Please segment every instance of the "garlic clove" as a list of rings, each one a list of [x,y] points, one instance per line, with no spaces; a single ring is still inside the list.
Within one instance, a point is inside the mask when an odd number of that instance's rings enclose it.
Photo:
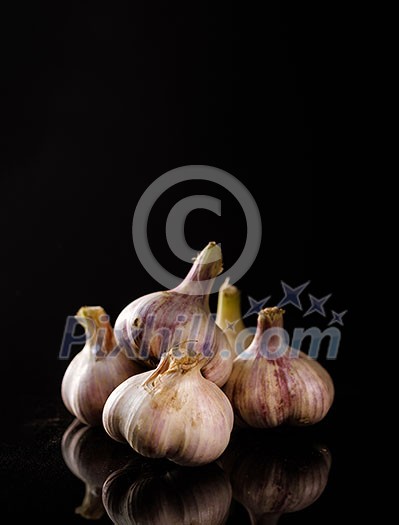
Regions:
[[[250,346],[235,359],[232,373],[223,389],[233,406],[237,425],[246,425],[258,428],[271,428],[285,423],[293,425],[306,425],[318,423],[326,416],[332,404],[334,396],[334,387],[330,375],[319,363],[300,352],[293,352],[288,346],[282,355],[275,356],[278,335],[272,335],[271,330],[276,331],[283,326],[283,310],[276,307],[263,309],[259,314],[256,334]]]
[[[146,457],[158,458],[165,457],[180,465],[194,466],[213,462],[227,446],[233,425],[233,413],[230,403],[220,388],[202,376],[201,369],[207,362],[203,355],[192,354],[185,348],[172,348],[164,357],[155,371],[149,371],[126,380],[110,395],[104,407],[103,418],[104,428],[113,439],[120,440],[125,439],[135,451]]]
[[[115,334],[119,344],[124,348],[131,357],[151,368],[156,367],[162,355],[173,346],[187,340],[196,341],[192,346],[195,353],[209,356],[209,361],[203,368],[202,372],[205,377],[220,386],[226,382],[232,370],[233,354],[226,336],[216,324],[209,309],[209,296],[215,279],[222,270],[222,256],[220,247],[215,243],[209,243],[196,258],[189,273],[179,286],[171,290],[152,293],[137,299],[124,308],[115,322]]]
[[[188,525],[193,524],[204,524],[221,525],[225,522],[229,512],[232,496],[230,483],[227,476],[215,463],[197,468],[194,477],[191,469],[175,466],[155,463],[147,465],[139,471],[135,468],[127,467],[111,474],[103,486],[103,500],[104,506],[111,520],[119,525],[149,524],[153,525],[176,524]],[[153,503],[156,496],[156,504]]]
[[[75,509],[76,513],[87,519],[100,519],[105,513],[102,501],[102,485],[111,472],[118,469],[132,461],[133,451],[128,447],[120,445],[110,440],[102,428],[83,425],[79,420],[74,419],[64,433],[61,444],[62,456],[70,471],[85,484],[85,494],[82,503]]]
[[[86,342],[84,348],[75,356],[66,369],[62,382],[61,393],[63,401],[69,412],[79,419],[82,423],[95,426],[101,424],[103,407],[106,400],[115,387],[132,375],[142,372],[143,368],[139,364],[128,358],[124,352],[118,349],[111,325],[103,308],[99,306],[84,306],[77,313],[77,320],[86,328]]]

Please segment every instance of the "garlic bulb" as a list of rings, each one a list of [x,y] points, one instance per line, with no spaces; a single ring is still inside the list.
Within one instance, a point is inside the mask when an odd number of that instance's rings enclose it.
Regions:
[[[237,423],[262,428],[273,427],[286,423],[294,425],[307,425],[316,423],[325,417],[333,402],[334,392],[333,382],[325,369],[316,361],[301,352],[295,351],[287,347],[281,356],[280,348],[276,348],[276,339],[280,339],[277,331],[283,327],[283,310],[276,307],[263,309],[259,314],[256,334],[250,346],[235,359],[232,373],[224,389],[233,406]]]
[[[142,372],[143,368],[139,364],[128,358],[122,350],[118,349],[108,317],[102,307],[98,306],[81,307],[77,314],[77,320],[86,328],[86,343],[84,347],[73,359],[66,370],[63,377],[61,391],[63,401],[67,409],[84,424],[97,425],[101,424],[103,407],[106,400],[115,387],[132,375]]]
[[[102,501],[102,487],[104,482],[112,472],[124,466],[131,460],[132,452],[129,448],[110,440],[102,428],[83,425],[79,420],[74,419],[63,435],[61,448],[64,461],[73,474],[85,483],[85,494],[82,504],[75,509],[76,513],[87,519],[100,519],[105,513]]]
[[[103,486],[103,500],[104,506],[113,523],[120,525],[161,525],[170,524],[189,525],[193,524],[204,525],[223,525],[229,512],[232,496],[231,487],[228,477],[215,463],[209,465],[198,467],[193,477],[192,469],[175,466],[145,466],[139,473],[137,468],[125,468],[111,474]]]
[[[110,436],[117,440],[126,440],[134,450],[147,457],[159,458],[165,457],[178,464],[190,466],[210,463],[220,455],[228,444],[233,424],[233,413],[230,403],[220,388],[202,376],[201,367],[207,362],[202,355],[193,355],[182,349],[171,349],[163,358],[155,371],[150,371],[130,378],[115,389],[106,402],[103,414],[104,427]]]
[[[213,357],[203,368],[203,373],[206,378],[221,386],[226,382],[231,372],[233,357],[229,344],[221,329],[216,325],[210,313],[209,304],[209,295],[215,278],[222,270],[222,257],[220,247],[211,241],[199,254],[186,278],[175,289],[152,293],[136,299],[121,312],[115,323],[115,334],[119,344],[135,359],[151,368],[157,365],[161,357],[168,349],[184,340],[197,340],[192,345],[195,353]]]
[[[331,463],[331,454],[326,446],[314,443],[297,435],[288,435],[260,436],[252,431],[236,435],[218,462],[227,467],[233,491],[233,498],[245,507],[251,519],[252,524],[266,525],[276,524],[282,514],[297,512],[311,505],[321,496],[327,484]]]
[[[239,354],[244,349],[248,347],[253,337],[249,335],[248,330],[245,326],[241,314],[241,295],[239,289],[230,283],[227,277],[219,289],[218,297],[216,323],[223,331],[227,338],[235,356]],[[238,339],[239,334],[247,334],[241,341]],[[235,347],[238,342],[239,348]]]

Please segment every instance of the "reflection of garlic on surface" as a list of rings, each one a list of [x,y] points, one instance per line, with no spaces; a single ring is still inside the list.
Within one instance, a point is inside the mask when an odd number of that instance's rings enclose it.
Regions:
[[[229,512],[232,496],[230,483],[227,475],[215,464],[197,467],[194,476],[192,469],[169,464],[168,466],[149,465],[140,469],[127,467],[110,475],[103,485],[103,500],[104,506],[113,523],[120,525],[189,525],[193,524],[204,525],[224,525]]]
[[[302,436],[293,434],[285,435],[260,435],[252,430],[246,430],[234,436],[225,452],[218,461],[229,475],[233,491],[233,498],[246,508],[253,525],[273,525],[277,523],[282,514],[297,512],[313,504],[321,495],[326,487],[331,466],[331,455],[327,447],[310,441]]]
[[[334,388],[330,375],[316,360],[310,358],[305,354],[287,347],[282,355],[278,355],[279,348],[275,341],[281,339],[274,331],[283,328],[283,310],[276,307],[266,308],[259,313],[256,334],[249,348],[240,354],[234,361],[232,374],[223,389],[231,402],[235,413],[237,423],[260,428],[274,427],[286,423],[294,425],[307,425],[316,423],[325,417],[333,402]]]
[[[103,406],[110,393],[122,382],[129,377],[144,370],[139,364],[128,358],[122,350],[118,349],[116,343],[111,325],[103,308],[99,306],[81,307],[76,316],[79,323],[83,325],[86,331],[86,343],[83,349],[73,358],[64,374],[61,391],[63,401],[67,409],[84,424],[97,425],[101,424]]]
[[[222,270],[222,255],[220,247],[212,241],[201,252],[195,260],[190,271],[184,280],[175,289],[148,294],[135,300],[123,309],[115,322],[115,334],[118,341],[135,359],[151,368],[155,368],[164,352],[184,340],[197,340],[193,346],[195,353],[212,357],[202,369],[203,376],[220,386],[226,382],[231,372],[233,357],[228,341],[220,328],[216,325],[209,308],[209,296],[215,279]]]
[[[227,398],[220,388],[202,376],[201,369],[207,362],[202,355],[190,354],[188,350],[177,348],[171,350],[165,355],[155,371],[151,371],[129,378],[112,392],[105,405],[103,415],[104,427],[110,436],[117,440],[125,440],[138,452],[144,456],[156,458],[165,457],[178,464],[191,466],[210,463],[221,454],[228,444],[233,424],[233,411]]]
[[[133,453],[129,448],[110,440],[102,428],[83,425],[79,420],[75,419],[65,431],[62,439],[61,448],[64,461],[73,474],[85,483],[85,494],[82,504],[75,509],[76,513],[87,519],[93,520],[101,518],[104,514],[104,508],[102,502],[102,486],[105,480],[112,472],[127,464]]]

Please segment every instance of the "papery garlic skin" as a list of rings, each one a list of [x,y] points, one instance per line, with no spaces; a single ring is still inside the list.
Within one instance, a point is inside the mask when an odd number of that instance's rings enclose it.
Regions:
[[[256,335],[248,349],[240,354],[234,361],[232,374],[223,389],[232,404],[236,418],[236,423],[258,428],[266,428],[275,427],[285,423],[293,425],[308,425],[317,423],[325,417],[332,404],[334,396],[334,388],[332,380],[327,371],[316,361],[310,358],[302,352],[298,352],[287,348],[283,356],[273,359],[266,357],[265,352],[261,348],[262,339],[266,331],[270,328],[282,328],[283,310],[275,307],[262,310],[259,315]]]
[[[152,293],[137,299],[124,308],[115,322],[115,335],[119,344],[126,349],[128,355],[150,368],[156,367],[163,353],[173,346],[185,340],[197,340],[192,345],[195,353],[212,357],[201,371],[206,378],[220,386],[226,382],[231,372],[234,356],[228,340],[211,315],[209,307],[209,296],[214,280],[222,270],[222,256],[220,247],[212,241],[202,251],[195,260],[189,273],[179,286],[171,290]]]
[[[122,350],[118,349],[108,317],[101,306],[87,306],[81,308],[77,314],[77,320],[86,328],[86,343],[84,347],[73,359],[66,370],[62,382],[61,391],[62,399],[67,409],[81,422],[88,425],[102,425],[102,411],[106,400],[115,387],[132,375],[143,372],[143,368],[136,362],[128,358]]]
[[[185,352],[176,357],[172,349],[165,356],[155,371],[150,371],[128,379],[111,394],[104,407],[103,418],[104,428],[113,439],[127,441],[133,449],[144,456],[155,458],[165,457],[180,465],[194,466],[212,462],[223,452],[229,441],[234,419],[230,402],[219,387],[202,376],[201,371],[202,356],[190,356]]]

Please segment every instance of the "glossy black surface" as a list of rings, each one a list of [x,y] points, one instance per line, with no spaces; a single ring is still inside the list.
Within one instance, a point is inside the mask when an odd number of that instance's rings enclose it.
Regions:
[[[70,416],[59,401],[36,409],[37,417],[25,422],[16,437],[2,442],[0,459],[1,469],[1,516],[12,521],[27,520],[34,516],[43,522],[72,523],[99,522],[120,524],[197,523],[206,525],[264,523],[336,523],[344,510],[348,519],[356,509],[356,502],[359,497],[358,469],[362,446],[349,422],[347,428],[337,432],[336,412],[340,404],[340,397],[325,421],[313,427],[271,430],[234,430],[229,446],[217,462],[203,467],[182,468],[168,461],[144,459],[127,446],[114,442],[99,428],[86,427]]]

